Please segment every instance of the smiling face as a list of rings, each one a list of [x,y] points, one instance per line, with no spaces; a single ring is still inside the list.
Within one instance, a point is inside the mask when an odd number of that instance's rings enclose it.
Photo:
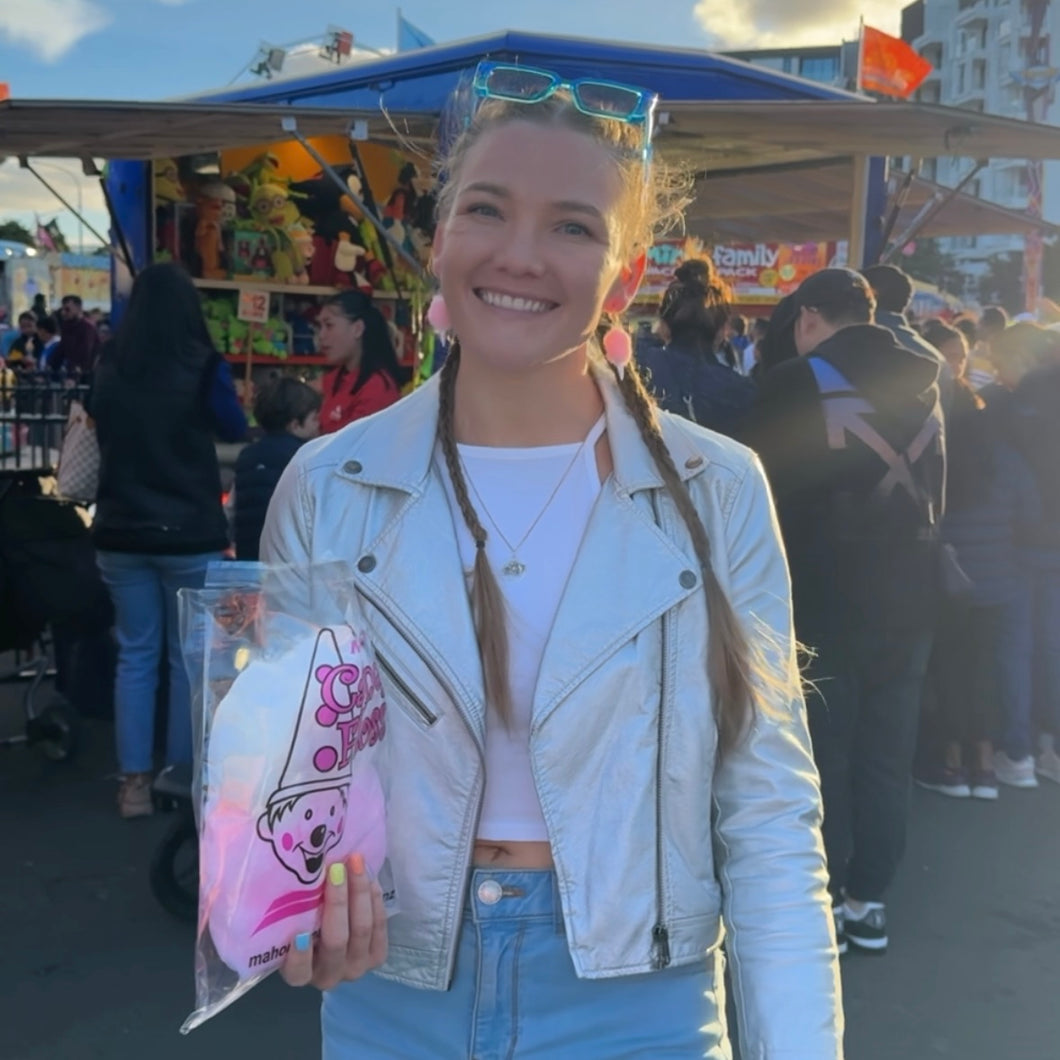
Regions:
[[[572,128],[513,119],[483,132],[463,157],[434,244],[434,266],[465,361],[488,363],[495,369],[522,373],[584,349],[596,326],[606,301],[622,300],[625,286],[636,287],[630,269],[623,270],[620,214],[625,188],[619,169],[606,147]]]

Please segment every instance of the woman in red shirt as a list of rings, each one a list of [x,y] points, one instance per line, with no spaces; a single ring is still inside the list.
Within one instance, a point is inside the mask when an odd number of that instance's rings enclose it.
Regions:
[[[400,382],[405,374],[398,363],[386,321],[369,297],[359,291],[346,290],[328,299],[322,307],[318,319],[318,350],[333,367],[322,379],[323,402],[320,413],[321,434],[332,433],[354,421],[379,411],[396,402],[400,396]]]

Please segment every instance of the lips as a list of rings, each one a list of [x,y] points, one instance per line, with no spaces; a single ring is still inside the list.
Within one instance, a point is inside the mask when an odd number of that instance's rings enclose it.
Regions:
[[[541,314],[556,308],[556,303],[539,299],[511,294],[484,288],[475,289],[476,296],[483,302],[493,308],[510,311],[534,314]]]

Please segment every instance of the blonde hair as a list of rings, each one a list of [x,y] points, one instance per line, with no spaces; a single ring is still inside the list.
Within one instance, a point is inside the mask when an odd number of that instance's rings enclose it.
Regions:
[[[466,153],[487,129],[518,120],[575,129],[608,148],[623,178],[623,194],[619,208],[621,260],[632,260],[638,251],[647,249],[658,235],[680,221],[688,199],[689,179],[685,172],[658,163],[645,170],[642,126],[586,116],[574,107],[567,93],[560,91],[538,105],[487,100],[457,139],[444,162],[447,182],[439,194],[439,217],[442,222],[453,206]],[[708,677],[716,699],[719,746],[723,751],[735,745],[752,720],[761,687],[778,688],[783,682],[772,676],[759,651],[754,649],[716,575],[709,536],[662,436],[655,406],[632,362],[621,376],[615,372],[622,397],[690,535],[702,575],[711,631],[707,652]],[[475,544],[476,556],[471,576],[470,596],[487,697],[506,724],[513,714],[508,677],[509,646],[504,599],[486,553],[487,532],[473,506],[458,455],[454,431],[454,398],[461,357],[459,341],[455,339],[441,372],[438,438],[460,511]],[[601,321],[601,332],[618,321]]]

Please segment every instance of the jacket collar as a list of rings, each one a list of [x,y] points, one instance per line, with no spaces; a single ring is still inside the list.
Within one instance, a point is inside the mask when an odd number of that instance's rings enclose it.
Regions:
[[[339,476],[356,482],[418,495],[424,491],[431,470],[436,442],[440,380],[437,374],[410,395],[383,413],[366,421],[357,436],[354,464],[339,461],[336,471]],[[644,490],[663,488],[664,482],[632,416],[628,411],[616,381],[608,368],[594,363],[591,370],[603,397],[608,441],[613,462],[615,487],[619,494],[628,495]],[[682,479],[687,480],[703,471],[708,462],[697,447],[684,422],[663,414],[660,418],[664,439]]]

